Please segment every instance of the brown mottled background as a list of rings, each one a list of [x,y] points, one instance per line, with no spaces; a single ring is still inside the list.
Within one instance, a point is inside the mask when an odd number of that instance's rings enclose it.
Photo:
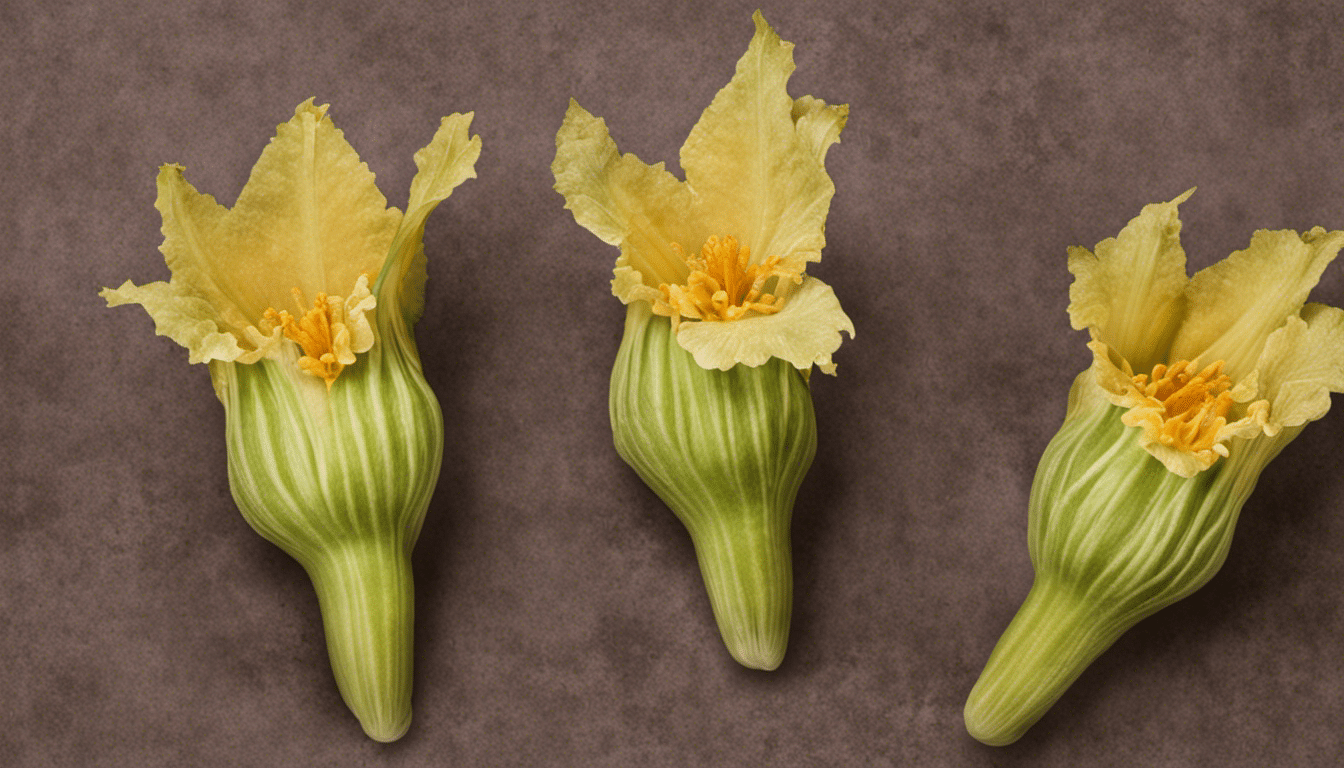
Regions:
[[[843,0],[768,3],[766,17],[798,49],[792,92],[851,104],[853,118],[828,163],[837,187],[819,276],[832,284],[859,331],[838,353],[839,377],[813,379],[821,448],[795,508],[796,610],[789,657],[774,674],[742,670],[721,649],[685,532],[612,450],[605,392],[624,313],[607,289],[614,252],[575,224],[551,186],[552,141],[570,95],[607,120],[622,150],[668,162],[751,38],[751,2],[184,2],[148,4],[16,0],[0,12],[0,627],[0,763],[21,766],[679,766],[1163,766],[1331,765],[1344,750],[1344,407],[1312,426],[1269,468],[1245,511],[1224,570],[1201,592],[1130,631],[1018,745],[995,750],[970,740],[960,722],[964,696],[1032,579],[1025,545],[1026,499],[1036,459],[1062,419],[1068,382],[1088,361],[1083,334],[1068,329],[1065,247],[1110,237],[1143,206],[1200,186],[1184,210],[1186,246],[1196,269],[1245,245],[1254,228],[1344,227],[1344,12],[1333,2],[874,3]],[[365,738],[339,698],[328,667],[315,597],[300,567],[248,529],[228,495],[222,413],[206,376],[137,309],[103,309],[99,287],[166,278],[152,181],[159,163],[182,162],[195,185],[230,205],[276,125],[309,95],[326,102],[394,205],[403,205],[416,151],[447,112],[474,110],[484,148],[477,172],[429,221],[429,306],[418,331],[428,375],[448,418],[445,466],[415,558],[418,593],[416,721],[403,741],[381,746]],[[1314,298],[1344,305],[1344,277],[1336,265]]]

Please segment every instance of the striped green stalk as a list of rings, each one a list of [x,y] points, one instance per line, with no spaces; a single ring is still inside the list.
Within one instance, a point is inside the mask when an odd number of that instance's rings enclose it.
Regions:
[[[634,301],[628,307],[624,334],[611,379],[610,412],[615,444],[620,455],[677,515],[691,535],[719,631],[732,657],[749,668],[772,670],[781,663],[787,646],[792,600],[790,521],[797,490],[815,454],[816,430],[809,389],[800,371],[775,357],[757,368],[738,365],[726,371],[702,369],[676,341],[668,318],[653,316],[647,302]]]
[[[233,208],[225,208],[187,182],[181,165],[163,165],[156,181],[164,240],[161,246],[172,280],[102,289],[107,305],[139,304],[153,318],[156,331],[186,348],[191,363],[208,363],[216,394],[225,407],[230,491],[250,526],[301,562],[318,593],[333,670],[343,697],[372,738],[390,742],[405,733],[410,723],[413,611],[410,556],[440,469],[443,439],[442,414],[422,374],[412,329],[423,309],[427,270],[422,238],[427,216],[463,182],[472,177],[482,142],[469,134],[472,113],[445,116],[430,143],[418,151],[405,213],[388,207],[369,170],[321,106],[311,98],[299,104],[263,151]]]
[[[1074,384],[1069,415],[1041,459],[1030,496],[1028,541],[1036,578],[1026,600],[1002,636],[967,701],[964,714],[969,734],[987,744],[1002,745],[1014,742],[1047,711],[1089,664],[1138,621],[1194,592],[1216,573],[1224,561],[1239,512],[1265,466],[1302,428],[1286,428],[1274,438],[1233,439],[1229,457],[1188,479],[1174,474],[1140,446],[1133,428],[1122,425],[1123,408],[1109,404],[1088,370]]]
[[[299,561],[313,581],[320,603],[331,663],[340,692],[370,738],[391,742],[407,732],[411,716],[414,605],[410,555],[421,528],[441,464],[444,425],[438,404],[423,376],[409,328],[391,290],[378,290],[377,342],[327,390],[323,381],[301,372],[291,359],[265,360],[250,365],[212,361],[211,376],[225,409],[230,483],[234,499],[251,527]],[[379,284],[399,285],[399,278]],[[405,267],[389,261],[388,269]]]

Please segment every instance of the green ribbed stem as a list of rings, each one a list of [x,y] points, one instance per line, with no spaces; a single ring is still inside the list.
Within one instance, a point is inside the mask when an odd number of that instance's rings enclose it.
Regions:
[[[718,518],[693,528],[692,537],[709,598],[724,643],[733,658],[746,667],[772,671],[782,662],[788,643],[792,601],[792,575],[789,526],[772,520],[768,510],[751,510],[732,519]]]
[[[994,746],[1010,744],[1020,738],[1055,702],[1090,664],[1119,638],[1134,622],[1117,625],[1069,588],[1050,579],[1038,578],[1020,609],[998,642],[965,705],[964,716],[968,732],[979,741]]]
[[[318,595],[333,674],[343,698],[369,737],[382,742],[394,741],[406,733],[411,722],[414,602],[410,555],[404,548],[371,542],[323,552],[306,567]]]
[[[303,564],[313,582],[321,605],[332,669],[341,694],[371,739],[391,741],[406,733],[411,717],[413,599],[410,554],[421,528],[441,464],[444,425],[437,402],[422,375],[408,329],[393,327],[398,314],[390,307],[380,313],[378,343],[341,374],[329,391],[321,381],[300,372],[291,359],[265,359],[255,364],[212,363],[211,371],[216,390],[225,406],[230,485],[236,503],[251,527]]]
[[[1172,473],[1138,444],[1137,429],[1122,424],[1123,408],[1111,405],[1086,371],[1074,384],[1068,417],[1042,457],[1032,487],[1027,541],[1036,576],[1031,592],[995,648],[967,702],[964,714],[969,733],[989,745],[1011,744],[1036,722],[1093,660],[1138,621],[1191,594],[1213,577],[1224,561],[1240,511],[1264,467],[1302,428],[1284,428],[1274,438],[1233,439],[1229,445],[1230,456],[1188,479]]]
[[[735,660],[748,667],[769,670],[780,665],[787,645],[792,598],[790,523],[795,496],[816,451],[816,429],[808,387],[800,372],[777,358],[757,367],[736,366],[726,371],[702,369],[677,343],[668,318],[653,316],[646,301],[629,305],[624,336],[611,379],[610,410],[615,445],[620,455],[677,515],[692,536],[706,587],[723,640]]]

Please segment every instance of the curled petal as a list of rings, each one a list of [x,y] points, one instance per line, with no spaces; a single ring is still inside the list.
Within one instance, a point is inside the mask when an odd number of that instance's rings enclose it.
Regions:
[[[644,284],[654,288],[663,283],[676,284],[685,280],[686,266],[671,246],[675,242],[687,249],[697,249],[707,234],[692,231],[688,224],[692,194],[685,184],[664,169],[663,163],[649,166],[631,154],[620,155],[602,119],[594,117],[572,100],[556,139],[556,155],[552,165],[556,190],[563,195],[577,222],[607,243],[621,247],[624,266],[637,273]]]
[[[794,100],[793,117],[798,135],[813,153],[819,163],[824,163],[828,148],[839,141],[839,135],[847,122],[848,114],[848,105],[827,105],[825,101],[806,95]]]
[[[372,348],[375,340],[375,334],[367,314],[377,306],[376,297],[370,292],[367,276],[361,275],[350,295],[344,300],[344,329],[348,335],[348,353],[354,353],[363,353]],[[354,362],[353,354],[351,354],[349,360],[340,360],[346,365]]]
[[[1117,238],[1109,238],[1097,244],[1095,254],[1082,247],[1069,248],[1068,269],[1076,277],[1070,288],[1068,309],[1073,329],[1092,329],[1093,338],[1101,340],[1140,370],[1147,370],[1157,363],[1166,362],[1168,347],[1182,317],[1184,305],[1183,291],[1188,281],[1185,270],[1185,254],[1178,239],[1181,226],[1177,213],[1178,206],[1192,194],[1192,189],[1168,203],[1146,205],[1139,216],[1127,224]]]
[[[1172,344],[1172,359],[1224,359],[1233,377],[1241,376],[1254,367],[1268,336],[1285,323],[1285,318],[1298,313],[1324,270],[1344,245],[1344,232],[1327,232],[1319,227],[1302,234],[1289,230],[1255,232],[1248,247],[1196,273],[1186,289],[1187,316]]]
[[[1344,310],[1318,304],[1307,304],[1300,316],[1289,317],[1287,322],[1269,336],[1257,366],[1266,398],[1270,401],[1269,424],[1266,430],[1271,436],[1286,427],[1297,427],[1322,417],[1330,408],[1330,392],[1344,392]]]
[[[225,328],[213,303],[193,294],[180,283],[154,282],[138,287],[128,280],[117,289],[105,288],[98,294],[106,300],[109,307],[131,304],[140,304],[154,320],[156,333],[168,337],[188,350],[190,363],[202,363],[214,360],[252,363],[264,357],[273,356],[282,336],[278,328],[266,336],[250,325],[243,336],[253,349],[245,349],[239,345],[239,338],[232,330]]]
[[[824,224],[835,188],[822,164],[827,148],[838,139],[848,108],[827,106],[818,100],[794,100],[787,94],[787,82],[794,69],[793,44],[782,41],[757,10],[753,17],[757,30],[730,83],[719,91],[692,131],[681,151],[681,164],[694,194],[694,215],[711,233],[730,234],[749,247],[756,262],[772,256],[818,261],[825,242]]]
[[[1145,393],[1135,380],[1131,366],[1099,339],[1088,344],[1094,356],[1091,372],[1098,387],[1112,404],[1127,409],[1120,420],[1127,426],[1139,428],[1137,438],[1140,446],[1172,472],[1182,477],[1191,477],[1212,466],[1218,459],[1229,455],[1228,442],[1235,438],[1250,438],[1265,432],[1271,405],[1264,399],[1255,399],[1258,389],[1256,371],[1232,386],[1227,395],[1235,405],[1225,416],[1199,416],[1194,423],[1174,418],[1164,404]],[[1172,433],[1176,430],[1188,431],[1187,439],[1172,441]]]
[[[819,280],[809,277],[788,297],[786,306],[776,314],[750,316],[727,322],[714,321],[682,322],[677,332],[677,340],[680,346],[692,354],[697,364],[707,369],[727,370],[737,364],[753,367],[761,365],[771,357],[777,357],[804,371],[817,364],[824,373],[834,374],[836,367],[830,357],[841,345],[841,330],[854,337],[853,323],[842,309],[831,288]]]
[[[661,298],[659,290],[648,285],[644,280],[643,274],[631,265],[629,256],[623,252],[617,260],[612,283],[612,293],[625,304],[629,304],[634,301],[643,300],[652,304]]]
[[[474,167],[481,150],[480,136],[468,136],[474,113],[455,113],[444,118],[430,143],[415,153],[414,159],[418,170],[412,182],[406,213],[402,218],[376,289],[380,294],[383,281],[396,281],[388,297],[399,306],[387,309],[401,312],[407,325],[414,325],[422,314],[424,301],[424,287],[427,273],[422,241],[425,223],[429,214],[463,182],[476,176]]]

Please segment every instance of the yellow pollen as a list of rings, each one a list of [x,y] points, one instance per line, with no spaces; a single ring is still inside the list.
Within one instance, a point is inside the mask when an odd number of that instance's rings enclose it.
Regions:
[[[779,256],[771,256],[759,264],[750,264],[750,248],[739,246],[735,238],[710,236],[697,257],[687,257],[678,243],[670,246],[685,262],[690,269],[685,285],[660,285],[662,297],[654,303],[654,313],[673,318],[674,326],[682,317],[712,321],[726,321],[739,319],[751,311],[763,314],[773,314],[783,308],[784,300],[776,295],[764,292],[765,283],[771,278],[789,279],[796,284],[802,282],[801,270],[781,264]]]
[[[1161,406],[1163,423],[1158,435],[1158,442],[1177,449],[1192,452],[1211,450],[1225,456],[1227,451],[1221,444],[1215,445],[1220,430],[1227,424],[1226,416],[1235,401],[1228,390],[1232,382],[1230,377],[1221,371],[1226,361],[1216,361],[1196,373],[1191,361],[1181,360],[1169,366],[1158,364],[1150,375],[1140,374],[1133,379],[1139,391],[1149,399],[1151,406]]]
[[[292,291],[302,316],[298,321],[287,311],[268,308],[263,314],[263,318],[280,325],[285,337],[299,344],[303,352],[298,362],[300,368],[311,375],[324,379],[329,390],[345,366],[336,358],[333,328],[344,323],[344,307],[340,297],[330,297],[324,293],[317,293],[312,308],[305,311],[302,292],[296,287]]]

